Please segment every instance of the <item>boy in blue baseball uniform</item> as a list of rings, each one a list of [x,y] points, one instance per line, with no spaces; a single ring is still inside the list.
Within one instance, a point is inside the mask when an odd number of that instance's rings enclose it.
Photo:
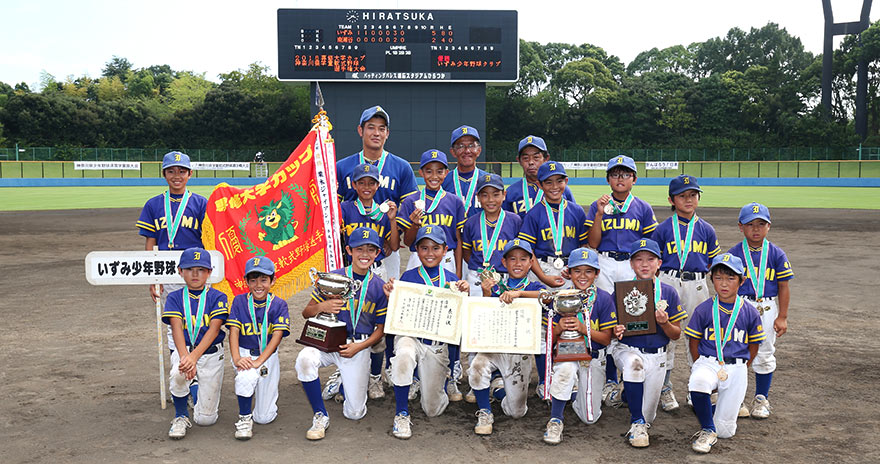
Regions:
[[[660,330],[650,335],[634,335],[624,336],[625,326],[620,324],[614,327],[614,335],[619,343],[615,346],[614,360],[622,374],[630,415],[630,429],[627,434],[628,441],[634,447],[649,447],[648,428],[655,418],[666,370],[664,365],[670,340],[677,340],[681,334],[680,322],[686,319],[687,314],[681,306],[678,294],[673,287],[662,282],[657,277],[661,264],[661,253],[659,245],[653,239],[639,239],[632,244],[630,254],[630,263],[637,279],[652,279],[654,283],[654,293],[648,297],[653,298],[655,309],[655,320]]]
[[[518,238],[529,242],[533,247],[536,259],[532,266],[531,279],[538,280],[551,287],[570,288],[570,284],[561,276],[568,256],[575,249],[586,243],[588,233],[584,211],[579,205],[564,198],[564,193],[568,183],[568,177],[562,164],[552,160],[540,165],[538,172],[538,179],[544,194],[540,204],[536,204],[526,215]]]
[[[362,150],[338,161],[336,167],[337,171],[338,193],[340,200],[354,201],[358,196],[354,188],[352,176],[356,166],[366,163],[375,166],[379,175],[379,187],[373,200],[380,204],[390,200],[399,206],[403,199],[418,192],[415,176],[411,167],[407,161],[385,150],[385,145],[390,134],[390,117],[387,110],[377,105],[365,109],[362,113],[357,130],[362,140]],[[400,256],[398,251],[393,251],[384,261],[389,277],[400,276]]]
[[[506,198],[502,206],[504,210],[515,213],[524,219],[527,212],[540,203],[543,197],[543,191],[540,187],[537,176],[539,167],[550,159],[549,153],[544,139],[533,135],[529,135],[521,140],[518,145],[517,160],[523,170],[523,180],[512,183],[507,190]],[[574,204],[574,198],[569,187],[567,185],[563,197]]]
[[[416,253],[416,236],[421,227],[429,225],[438,227],[446,236],[447,253],[442,262],[443,267],[460,276],[461,272],[455,265],[461,262],[461,230],[466,219],[463,202],[442,187],[442,183],[448,171],[447,155],[436,148],[424,152],[421,156],[419,172],[425,181],[425,189],[417,195],[411,195],[403,200],[397,220],[404,233],[404,243],[410,246],[411,255],[405,270],[410,270],[419,266],[419,259]]]
[[[574,410],[583,423],[594,424],[601,415],[602,398],[601,394],[605,371],[605,350],[612,338],[612,332],[617,323],[615,304],[611,295],[595,285],[600,272],[596,251],[588,248],[577,248],[571,252],[568,261],[568,270],[574,289],[586,291],[588,296],[583,298],[583,314],[562,316],[558,314],[554,317],[551,343],[555,343],[563,331],[573,330],[584,336],[589,346],[591,361],[579,361],[552,362],[553,369],[548,388],[552,400],[551,407],[551,417],[547,424],[543,439],[546,443],[555,445],[561,442],[563,427],[563,413],[566,405],[571,398],[576,382],[578,386],[573,405]],[[551,350],[547,350],[549,359]]]
[[[765,335],[758,310],[737,293],[745,280],[743,264],[738,257],[725,253],[714,258],[710,270],[710,276],[716,295],[697,306],[684,332],[689,341],[689,350],[693,363],[688,387],[695,412],[702,429],[693,436],[692,449],[699,453],[709,453],[718,437],[729,438],[735,435],[738,410],[747,387],[748,367],[752,362]],[[717,388],[718,396],[714,411],[709,395]]]
[[[277,350],[282,338],[290,334],[289,310],[286,301],[271,294],[270,290],[275,280],[275,265],[270,259],[263,257],[253,257],[246,262],[245,278],[250,293],[238,295],[234,298],[226,324],[229,334],[231,360],[236,373],[235,388],[239,406],[239,419],[235,425],[235,439],[246,440],[253,436],[253,423],[266,424],[272,422],[277,416],[278,389],[280,378],[280,364]]]
[[[770,414],[770,407],[768,397],[773,374],[776,369],[775,346],[776,339],[787,332],[787,317],[790,298],[789,282],[794,276],[790,263],[784,251],[766,238],[771,225],[769,208],[759,203],[749,203],[742,208],[739,217],[739,227],[744,235],[744,240],[739,244],[731,248],[728,252],[742,260],[746,268],[746,280],[739,290],[739,294],[758,309],[765,331],[766,339],[760,346],[752,366],[755,376],[756,390],[751,410],[746,409],[744,404],[740,407],[740,417],[749,415],[757,419],[767,418]]]
[[[457,160],[456,167],[446,175],[442,185],[447,192],[453,193],[463,201],[466,212],[466,218],[479,213],[481,208],[479,199],[476,194],[477,182],[480,176],[488,173],[476,167],[476,162],[481,153],[480,137],[476,128],[464,125],[453,130],[451,137],[451,155]]]
[[[362,282],[360,290],[347,301],[340,298],[325,298],[314,289],[311,300],[301,313],[306,320],[322,312],[336,314],[340,322],[345,322],[347,331],[347,341],[338,352],[324,352],[312,347],[306,347],[301,350],[296,361],[297,378],[301,382],[314,414],[311,428],[305,433],[308,440],[319,440],[325,437],[325,431],[329,426],[329,417],[324,404],[318,370],[333,364],[339,369],[344,391],[343,416],[352,420],[359,420],[365,416],[370,367],[370,347],[380,341],[384,334],[385,317],[387,309],[387,297],[383,290],[384,281],[373,274],[370,270],[381,248],[381,239],[373,228],[361,227],[353,231],[346,251],[352,255],[352,265],[331,272]]]
[[[665,283],[675,288],[680,297],[682,305],[687,314],[692,314],[695,307],[709,297],[709,290],[706,278],[711,260],[721,252],[714,228],[707,221],[697,216],[696,212],[702,192],[696,177],[683,174],[671,179],[668,190],[668,199],[673,211],[672,216],[663,221],[655,230],[651,237],[659,244],[663,254],[662,259],[660,279]],[[673,341],[667,351],[666,372],[663,391],[661,395],[661,406],[664,411],[671,411],[678,408],[670,380],[675,358],[675,342]]]
[[[477,412],[477,423],[473,431],[479,435],[487,435],[492,433],[494,418],[491,408],[491,399],[500,400],[502,409],[506,415],[516,418],[522,417],[526,414],[529,382],[531,373],[531,363],[527,356],[519,354],[487,353],[477,353],[471,361],[468,371],[468,379],[475,396],[475,400],[479,408]],[[527,242],[514,238],[504,247],[501,260],[508,274],[499,282],[487,278],[479,285],[483,297],[498,297],[502,303],[511,304],[516,298],[539,298],[540,290],[545,288],[542,284],[528,281],[533,254],[530,246]],[[498,377],[492,378],[495,372],[500,373]],[[543,361],[538,367],[543,370]],[[541,378],[543,382],[543,372]]]
[[[192,379],[198,379],[200,387],[200,396],[193,409],[193,421],[200,425],[212,425],[217,421],[221,387],[223,376],[223,341],[225,334],[221,329],[229,313],[226,295],[206,284],[212,270],[210,254],[202,248],[195,247],[184,250],[179,261],[178,270],[186,283],[186,287],[172,292],[168,295],[162,315],[162,321],[171,327],[173,342],[171,349],[170,389],[175,409],[175,415],[168,434],[171,439],[181,439],[192,425],[188,416],[188,399]]]
[[[420,402],[423,410],[428,417],[440,416],[448,405],[449,398],[445,389],[447,378],[450,372],[449,365],[448,344],[434,340],[404,336],[396,336],[394,342],[394,355],[391,359],[391,379],[393,384],[396,407],[392,433],[396,438],[407,439],[412,435],[410,414],[408,410],[409,392],[414,380],[414,371],[417,367],[421,386]],[[455,288],[459,291],[467,293],[469,289],[468,283],[458,278],[455,274],[442,266],[442,262],[447,251],[447,234],[442,228],[434,225],[427,225],[420,228],[415,241],[416,253],[421,265],[405,272],[401,277],[401,281],[422,284],[430,286]],[[384,287],[386,297],[393,290],[394,282],[392,278]]]

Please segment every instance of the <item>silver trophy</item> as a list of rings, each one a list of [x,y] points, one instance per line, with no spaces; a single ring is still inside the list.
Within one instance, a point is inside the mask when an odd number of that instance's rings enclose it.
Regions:
[[[596,291],[595,286],[592,286],[585,290],[573,289],[567,289],[551,291],[544,289],[540,291],[540,300],[542,305],[546,310],[566,316],[576,315],[584,311],[584,301],[590,298]],[[584,337],[576,331],[570,330],[565,330],[560,335],[560,339],[570,340],[581,339]]]
[[[322,297],[339,297],[344,300],[351,298],[361,289],[362,282],[343,275],[326,272],[320,272],[315,268],[311,268],[309,272],[312,281],[315,288]],[[324,313],[323,312],[316,316],[316,319],[332,322],[338,322],[336,314]]]

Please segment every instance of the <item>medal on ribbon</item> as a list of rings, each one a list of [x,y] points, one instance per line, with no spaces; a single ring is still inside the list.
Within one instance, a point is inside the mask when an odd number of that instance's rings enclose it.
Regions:
[[[723,349],[732,338],[734,327],[742,306],[743,300],[742,296],[737,295],[726,329],[721,333],[720,310],[719,300],[717,296],[713,297],[712,313],[716,352],[717,356],[716,358],[721,367],[717,374],[720,381],[725,381],[729,377],[724,367]]]
[[[477,183],[475,179],[476,175],[473,175],[469,181],[469,187],[466,196],[462,196],[462,190],[459,179],[458,168],[456,167],[452,172],[454,183],[455,195],[462,199],[466,210],[472,206],[473,200],[476,190]],[[475,170],[473,174],[477,174]]]
[[[378,206],[374,200],[370,212],[366,211],[366,208],[361,201],[359,197],[355,200],[355,204],[359,212],[362,216],[366,216],[373,220],[378,222],[384,215],[384,213],[388,211],[388,207],[383,203]],[[382,209],[383,205],[385,208],[384,212]]]
[[[496,249],[505,216],[505,211],[501,210],[492,234],[489,238],[488,227],[485,211],[481,211],[480,216],[480,230],[481,236],[480,238],[482,247],[483,261],[482,259],[484,269],[489,267],[492,255]]]
[[[691,250],[692,244],[692,239],[696,223],[698,219],[696,213],[687,224],[685,240],[686,241],[682,242],[680,233],[679,216],[675,212],[672,218],[673,226],[672,228],[675,242],[677,255],[679,259],[679,270],[683,272],[686,260]]]
[[[356,311],[352,320],[352,329],[351,333],[353,337],[356,333],[356,329],[363,308],[365,304],[365,300],[369,283],[372,275],[369,269],[367,272],[360,289],[357,299],[357,306]],[[351,279],[354,279],[352,265],[345,268],[346,276]],[[353,311],[351,308],[355,301],[354,294],[348,301],[349,312],[351,317]]]
[[[564,214],[567,203],[564,197],[560,203],[558,211],[558,217],[554,219],[552,208],[547,201],[542,201],[547,216],[551,231],[556,259],[554,260],[553,264],[556,269],[562,269],[564,262],[562,259],[562,247],[564,235]]]
[[[628,210],[635,197],[630,192],[624,202],[620,205],[614,198],[612,194],[611,198],[611,202],[603,209],[606,214],[625,214]],[[611,207],[611,212],[609,213],[608,205]]]
[[[769,254],[769,241],[765,238],[762,243],[759,261],[759,268],[756,268],[752,259],[747,240],[744,239],[742,243],[743,252],[745,259],[747,274],[752,281],[755,292],[756,300],[763,298],[766,280],[766,271]]]
[[[185,305],[187,312],[184,319],[190,342],[190,349],[195,349],[199,331],[201,330],[203,316],[207,299],[208,287],[206,286],[198,297],[197,312],[195,316],[192,315],[192,308],[190,295],[188,289],[183,292],[183,296],[186,300]]]
[[[268,317],[269,309],[274,295],[268,294],[265,305],[265,309],[262,320],[262,324],[258,326],[255,310],[255,306],[252,294],[248,294],[248,307],[250,316],[255,333],[259,329],[259,336],[260,354],[264,351],[267,344],[268,332]]]
[[[542,201],[544,192],[539,188],[536,189],[537,193],[533,202],[530,196],[530,190],[528,186],[528,180],[524,179],[521,182],[523,198],[524,210],[521,212],[528,212],[535,205],[536,205]]]
[[[432,280],[423,264],[418,267],[418,272],[424,283],[429,286],[434,286]],[[440,266],[438,266],[439,278],[438,287],[442,288],[446,288],[445,270]]]
[[[383,150],[378,161],[377,166],[377,173],[381,176],[382,171],[387,160],[388,152]],[[358,153],[359,159],[359,164],[363,164],[367,163],[371,164],[373,162],[366,160],[363,150]]]
[[[174,249],[174,241],[176,236],[188,202],[191,196],[191,192],[186,188],[176,214],[172,216],[171,209],[171,195],[169,190],[164,193],[164,208],[167,232],[169,239],[169,249]]]
[[[661,283],[657,277],[653,277],[654,287],[654,295],[655,309],[666,311],[669,303],[665,300],[661,300],[661,293],[662,289],[661,287]]]
[[[441,199],[445,197],[446,193],[441,187],[433,198],[430,206],[428,206],[426,210],[427,201],[426,189],[421,191],[419,199],[414,202],[414,206],[418,209],[424,210],[426,214],[432,213],[439,205]]]

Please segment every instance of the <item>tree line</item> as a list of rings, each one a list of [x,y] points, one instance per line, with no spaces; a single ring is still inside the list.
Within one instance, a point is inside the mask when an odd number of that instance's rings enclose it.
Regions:
[[[869,62],[867,145],[880,145],[880,79],[880,22],[876,22],[861,37],[847,36],[834,54],[833,107],[829,114],[820,104],[822,56],[807,52],[799,39],[773,23],[746,31],[734,27],[725,36],[691,44],[644,51],[628,64],[595,45],[520,41],[520,78],[512,85],[487,87],[487,144],[510,147],[526,133],[542,134],[554,148],[661,148],[834,147],[859,145],[854,129],[856,63],[863,57]],[[106,63],[99,78],[69,76],[62,81],[44,71],[36,90],[23,83],[12,85],[0,81],[0,146],[123,147],[289,148],[297,144],[310,126],[309,87],[279,81],[260,63],[219,75],[219,84],[206,79],[205,74],[158,65],[136,69],[128,59],[115,56]]]

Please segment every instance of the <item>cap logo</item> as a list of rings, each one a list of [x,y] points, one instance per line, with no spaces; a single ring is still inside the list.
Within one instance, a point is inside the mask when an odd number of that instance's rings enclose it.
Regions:
[[[254,266],[258,266],[260,261],[260,258],[254,258]]]
[[[175,161],[180,161],[181,159],[181,158],[180,154],[175,154]]]
[[[589,257],[589,251],[586,251],[586,250],[582,252],[582,259],[588,259]]]
[[[365,230],[364,232],[363,230],[363,234],[362,238],[364,239],[368,239],[370,234],[369,235],[369,230]]]
[[[194,258],[196,261],[200,260],[200,257],[201,253],[199,252],[194,252]]]
[[[369,172],[370,170],[370,166],[368,165],[364,167],[364,172]]]
[[[382,106],[376,106],[375,110],[376,112],[383,111],[381,107]]]
[[[532,143],[533,141],[533,137],[529,136],[528,138],[527,136],[527,143]]]
[[[520,246],[520,241],[519,239],[516,239],[513,241],[513,245],[516,246]]]
[[[730,259],[731,254],[725,254],[722,259],[722,262],[728,262]]]
[[[640,245],[638,246],[642,247],[645,247],[646,245],[646,240],[640,240]]]
[[[549,171],[554,171],[556,170],[556,166],[555,163],[551,163],[550,165],[549,163]]]
[[[485,182],[489,182],[490,180],[490,175],[486,175],[485,178]]]
[[[690,178],[688,177],[684,177],[683,179],[683,183],[686,184],[690,184]]]
[[[426,233],[432,233],[432,226],[431,228],[430,226],[426,228]]]
[[[468,131],[467,127],[462,127],[461,130],[463,135],[467,134],[468,132]]]
[[[619,164],[623,162],[623,161],[622,157],[618,157],[617,160],[617,164]]]
[[[753,213],[759,213],[759,205],[754,205],[753,208]]]
[[[431,156],[432,159],[436,159],[438,155],[438,152],[436,151],[432,151]]]

